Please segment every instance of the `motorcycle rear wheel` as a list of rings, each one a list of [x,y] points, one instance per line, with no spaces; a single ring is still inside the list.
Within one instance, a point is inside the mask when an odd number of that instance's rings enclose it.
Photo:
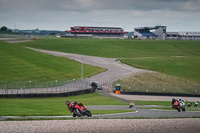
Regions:
[[[73,112],[76,116],[81,117],[81,114],[79,110],[78,109],[74,109]]]

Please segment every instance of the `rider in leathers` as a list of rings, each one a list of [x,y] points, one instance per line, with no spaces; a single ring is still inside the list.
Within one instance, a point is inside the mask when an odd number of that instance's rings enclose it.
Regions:
[[[78,105],[83,107],[85,110],[86,108],[82,103],[78,103],[76,100],[76,102],[72,102],[71,104],[71,102],[67,100],[66,102],[65,102],[67,106],[69,111],[72,113],[73,112],[73,115],[71,116],[76,117],[76,115],[74,113],[72,109],[73,109],[76,104],[78,104]]]

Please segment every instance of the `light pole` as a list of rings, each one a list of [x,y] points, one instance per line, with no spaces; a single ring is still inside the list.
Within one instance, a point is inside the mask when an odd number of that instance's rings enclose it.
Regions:
[[[56,94],[57,92],[57,80],[55,81],[56,83]]]
[[[74,90],[75,86],[75,79],[73,79],[73,85],[72,90]]]
[[[31,92],[31,80],[29,81],[30,83],[30,94]]]
[[[82,57],[81,66],[81,79],[83,79],[83,59]]]

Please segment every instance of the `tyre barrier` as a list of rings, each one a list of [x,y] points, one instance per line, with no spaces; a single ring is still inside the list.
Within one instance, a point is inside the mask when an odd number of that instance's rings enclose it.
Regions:
[[[172,96],[187,97],[200,97],[200,95],[198,94],[191,94],[177,93],[160,93],[146,92],[130,92],[120,91],[120,94],[131,95],[147,95],[162,96]]]

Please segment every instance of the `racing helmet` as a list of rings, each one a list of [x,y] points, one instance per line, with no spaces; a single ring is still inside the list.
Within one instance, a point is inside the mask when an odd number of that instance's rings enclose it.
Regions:
[[[70,101],[68,100],[64,102],[66,103],[65,104],[68,106],[70,105]]]

